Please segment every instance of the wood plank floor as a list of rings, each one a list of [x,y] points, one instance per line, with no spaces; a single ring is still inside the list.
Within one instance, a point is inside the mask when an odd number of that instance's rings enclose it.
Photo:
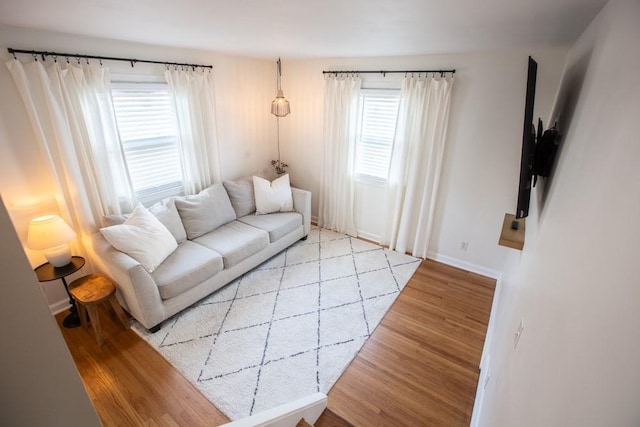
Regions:
[[[362,349],[328,394],[329,400],[328,408],[351,424],[359,426],[467,426],[470,422],[479,374],[479,367],[495,286],[494,280],[432,261],[424,261]],[[324,427],[336,424],[325,424],[323,416],[315,426]]]
[[[465,426],[469,424],[479,375],[479,366],[495,285],[494,280],[435,262],[427,259],[420,267],[360,352],[329,393],[329,411],[318,420],[317,427],[346,426]],[[102,309],[104,347],[98,346],[90,330],[61,328],[63,334],[90,396],[102,421],[105,426],[147,425],[152,426],[213,426],[228,422],[227,418],[219,411],[174,369],[151,347],[131,330],[123,330],[112,314]],[[64,313],[57,316],[60,324]]]

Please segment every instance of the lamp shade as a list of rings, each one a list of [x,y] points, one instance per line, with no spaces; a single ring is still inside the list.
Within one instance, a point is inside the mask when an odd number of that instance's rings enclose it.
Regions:
[[[272,101],[271,108],[271,113],[278,117],[283,117],[287,116],[290,112],[290,106],[288,100],[284,97],[283,92],[280,88],[275,99]]]
[[[39,250],[44,250],[56,247],[67,243],[77,237],[75,232],[59,215],[49,215],[35,218],[30,222],[28,230],[27,245],[30,249]]]

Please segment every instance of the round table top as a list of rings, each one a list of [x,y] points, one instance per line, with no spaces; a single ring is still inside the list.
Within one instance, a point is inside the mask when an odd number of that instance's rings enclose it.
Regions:
[[[100,302],[114,294],[116,289],[114,283],[104,275],[100,274],[91,274],[75,280],[69,285],[69,290],[76,300],[84,304],[88,304]]]
[[[37,276],[38,281],[41,282],[51,281],[60,279],[74,273],[82,268],[85,264],[85,259],[80,256],[73,256],[71,261],[68,265],[61,267],[55,267],[48,262],[36,267],[34,270]]]

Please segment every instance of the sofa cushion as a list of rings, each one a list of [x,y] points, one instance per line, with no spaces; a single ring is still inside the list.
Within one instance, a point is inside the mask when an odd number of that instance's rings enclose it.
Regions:
[[[127,254],[136,260],[151,274],[177,247],[176,240],[166,227],[142,205],[138,205],[124,223],[99,229],[107,241],[116,249]]]
[[[222,255],[224,262],[224,267],[229,268],[239,263],[268,246],[269,242],[269,236],[267,232],[238,221],[234,221],[224,225],[209,233],[194,240],[197,243],[214,250]]]
[[[187,238],[190,240],[197,238],[237,218],[228,196],[222,184],[218,183],[194,195],[179,197],[175,199],[175,203],[187,234]]]
[[[225,181],[223,184],[228,194],[229,198],[238,218],[255,212],[256,208],[253,181],[251,177],[247,177],[233,181]]]
[[[241,222],[263,230],[269,233],[270,242],[274,242],[293,231],[302,226],[302,214],[295,212],[286,212],[282,213],[275,213],[267,215],[248,215],[238,219]]]
[[[288,174],[278,178],[271,182],[259,177],[253,176],[254,191],[256,204],[256,214],[261,215],[276,212],[282,212],[293,211],[293,205],[292,194]]]
[[[148,209],[172,234],[178,243],[184,242],[187,238],[186,232],[176,207],[174,199],[168,198],[157,203],[148,208]]]
[[[201,245],[189,241],[185,241],[178,245],[178,248],[151,274],[157,285],[162,299],[168,299],[176,296],[208,279],[223,270],[223,261],[221,255]]]
[[[125,222],[129,215],[125,214],[108,214],[110,215],[106,215],[101,218],[101,227],[105,228],[108,227],[115,225],[119,225]]]

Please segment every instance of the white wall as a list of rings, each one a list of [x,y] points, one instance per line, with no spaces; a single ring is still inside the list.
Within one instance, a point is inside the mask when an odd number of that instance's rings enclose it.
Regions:
[[[28,223],[31,218],[48,213],[56,213],[55,191],[46,162],[36,142],[23,103],[5,64],[11,57],[7,52],[7,47],[170,61],[209,64],[214,65],[215,78],[217,127],[223,180],[253,174],[267,175],[272,172],[268,160],[276,157],[276,134],[275,119],[270,113],[270,104],[275,94],[275,61],[236,57],[208,52],[148,45],[25,29],[0,25],[0,92],[2,96],[0,102],[0,190],[21,240],[25,242]],[[162,65],[137,64],[133,69],[127,62],[105,62],[112,73],[127,74],[162,75],[165,69]],[[66,296],[62,286],[57,281],[41,285],[51,305],[61,301],[59,308],[64,308]],[[33,267],[45,261],[41,252],[26,250]],[[20,56],[19,60],[28,61],[30,57]],[[77,275],[87,274],[81,270]]]
[[[640,65],[640,3],[636,0],[611,0],[571,50],[559,100],[555,110],[564,136],[562,150],[543,204],[534,199],[533,211],[527,222],[526,242],[522,253],[512,253],[504,273],[492,342],[488,345],[486,355],[490,355],[490,378],[484,393],[484,404],[478,418],[481,426],[640,426],[640,290],[637,265],[640,232],[635,224],[640,214],[640,199],[638,195],[640,147],[637,128],[640,115],[640,85],[636,76]],[[513,344],[514,332],[523,317],[525,327],[516,349]]]
[[[545,118],[552,105],[560,79],[568,48],[556,47],[485,53],[404,57],[299,60],[283,60],[282,86],[291,103],[292,113],[281,121],[283,140],[282,157],[290,166],[292,182],[317,194],[319,189],[323,130],[323,70],[351,70],[456,69],[449,128],[432,241],[429,250],[432,257],[490,275],[499,275],[510,250],[497,245],[504,213],[515,211],[522,136],[528,55],[532,55],[539,63],[535,115]],[[363,236],[374,239],[381,234],[380,206],[386,202],[386,190],[359,186],[357,190],[357,227]],[[363,74],[363,87],[382,84],[400,87],[401,74]],[[462,241],[469,242],[468,251],[463,251],[460,247]],[[316,196],[313,200],[313,213],[317,213],[318,201]]]
[[[2,318],[0,325],[0,338],[3,343],[3,349],[0,353],[0,365],[2,369],[2,385],[0,389],[0,424],[6,426],[67,426],[71,425],[100,426],[100,422],[87,394],[66,346],[63,337],[42,296],[34,273],[26,258],[1,198],[0,199],[0,267],[2,273],[0,307]]]

